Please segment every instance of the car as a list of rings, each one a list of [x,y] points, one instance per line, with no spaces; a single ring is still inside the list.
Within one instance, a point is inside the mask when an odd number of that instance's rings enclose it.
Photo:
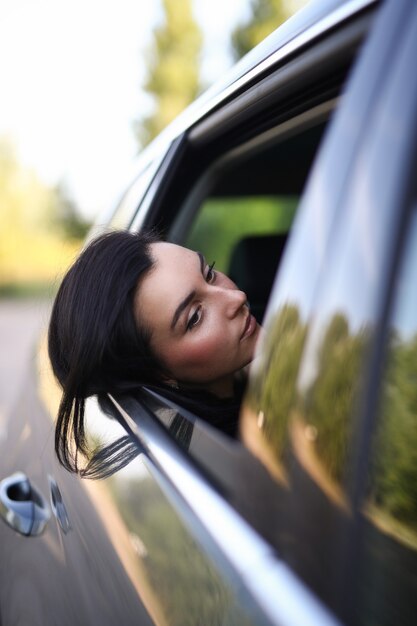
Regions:
[[[170,241],[200,250],[244,290],[264,331],[241,407],[238,438],[229,437],[176,403],[145,387],[136,396],[109,397],[106,405],[90,398],[86,411],[91,437],[107,444],[114,453],[104,480],[83,480],[61,469],[53,451],[53,421],[60,396],[48,367],[44,339],[1,443],[0,523],[0,624],[43,624],[277,625],[288,626],[414,625],[417,613],[417,303],[417,218],[416,191],[417,123],[417,4],[411,0],[326,0],[310,3],[262,42],[184,112],[141,153],[137,176],[116,206],[98,218],[89,236],[115,227],[135,231],[155,227]]]

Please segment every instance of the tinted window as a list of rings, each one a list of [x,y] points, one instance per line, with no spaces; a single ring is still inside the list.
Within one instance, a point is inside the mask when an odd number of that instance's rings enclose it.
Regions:
[[[397,286],[392,317],[389,326],[386,363],[382,387],[379,418],[374,438],[366,500],[363,505],[364,523],[364,544],[361,559],[360,593],[362,599],[357,624],[414,624],[417,612],[417,300],[416,296],[417,274],[417,215],[414,214]]]
[[[371,78],[378,75],[364,62],[355,76],[354,87],[347,90],[346,100],[331,129],[303,201],[300,220],[296,219],[281,271],[266,316],[266,332],[259,358],[255,362],[249,392],[242,416],[242,429],[247,446],[261,459],[288,494],[284,516],[277,525],[276,542],[282,556],[325,602],[343,617],[351,599],[351,563],[356,546],[357,498],[363,480],[357,453],[373,407],[373,381],[384,303],[386,299],[401,217],[405,208],[404,188],[412,169],[410,155],[414,139],[415,93],[411,87],[408,61],[415,52],[414,23],[407,39],[407,64],[402,54],[389,51],[395,65],[388,74],[386,63],[381,65],[384,78],[375,92]],[[389,19],[375,37],[370,60],[381,59],[381,51]],[[362,105],[372,90],[373,113],[365,116]],[[409,98],[401,98],[406,83]],[[352,133],[352,119],[360,133]]]

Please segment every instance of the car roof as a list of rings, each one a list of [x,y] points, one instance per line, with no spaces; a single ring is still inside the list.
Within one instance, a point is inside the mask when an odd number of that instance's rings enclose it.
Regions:
[[[359,10],[371,4],[377,0],[311,0],[304,8],[300,10],[282,24],[226,72],[224,76],[220,79],[199,98],[196,103],[203,101],[208,97],[212,97],[216,94],[246,75],[252,72],[279,50],[302,33],[319,23],[321,24],[321,29],[325,31],[335,24],[339,23]]]

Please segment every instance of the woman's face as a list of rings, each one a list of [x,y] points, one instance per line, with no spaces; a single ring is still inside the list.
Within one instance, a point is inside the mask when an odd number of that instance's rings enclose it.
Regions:
[[[136,294],[134,306],[137,323],[151,330],[151,346],[164,365],[169,376],[176,381],[201,386],[220,396],[232,393],[233,374],[252,360],[260,328],[248,309],[246,296],[226,275],[211,268],[201,254],[174,244],[159,242],[150,246],[155,265],[141,280]]]

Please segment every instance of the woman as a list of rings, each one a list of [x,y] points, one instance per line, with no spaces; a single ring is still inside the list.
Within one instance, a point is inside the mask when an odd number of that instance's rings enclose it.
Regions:
[[[228,434],[235,434],[241,391],[235,377],[252,360],[260,329],[255,319],[250,313],[246,297],[229,278],[209,265],[201,254],[173,244],[160,241],[152,235],[118,231],[99,236],[88,245],[64,277],[53,306],[49,329],[48,348],[53,370],[63,390],[55,431],[55,448],[60,462],[71,471],[78,471],[78,453],[89,456],[84,423],[85,398],[94,395],[104,402],[108,394],[136,393],[143,384],[155,389],[193,411]]]

